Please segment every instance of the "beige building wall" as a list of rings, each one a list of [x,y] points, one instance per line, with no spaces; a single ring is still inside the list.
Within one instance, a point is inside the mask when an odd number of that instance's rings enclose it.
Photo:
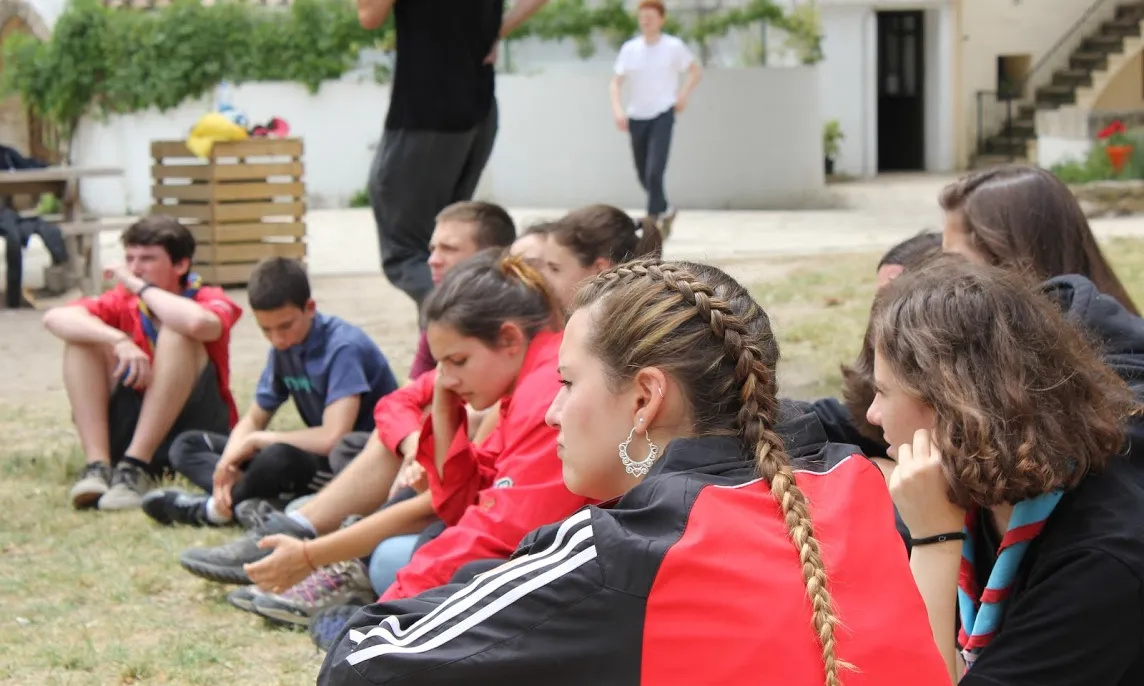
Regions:
[[[1117,2],[1105,2],[1083,22],[1082,28],[1057,50],[1052,49],[1085,15],[1094,0],[957,0],[960,4],[960,114],[962,142],[959,148],[967,153],[961,163],[966,164],[975,144],[977,119],[977,91],[997,91],[998,57],[1004,55],[1027,56],[1035,66],[1050,50],[1055,58],[1036,73],[1034,85],[1042,85],[1050,79],[1053,71],[1066,63],[1068,54],[1099,24],[1113,17]]]
[[[1096,100],[1093,106],[1093,111],[1107,111],[1144,109],[1144,55],[1137,53],[1118,73]]]

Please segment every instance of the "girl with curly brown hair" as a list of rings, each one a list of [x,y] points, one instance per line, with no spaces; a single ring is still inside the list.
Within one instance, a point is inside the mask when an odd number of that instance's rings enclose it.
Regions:
[[[1105,364],[1082,332],[1070,324],[1036,284],[1016,274],[948,255],[893,282],[879,298],[871,324],[877,394],[867,416],[870,422],[881,427],[898,463],[890,479],[890,490],[911,537],[913,576],[926,601],[933,633],[955,684],[980,686],[1007,684],[1122,686],[1144,683],[1144,471],[1123,457],[1127,420],[1141,410],[1128,386]]]
[[[557,450],[569,491],[603,503],[529,535],[510,561],[463,586],[444,587],[412,599],[373,604],[357,614],[325,659],[319,685],[372,683],[672,686],[679,684],[877,686],[936,683],[945,678],[940,654],[927,636],[927,618],[888,514],[892,507],[881,473],[849,448],[805,436],[810,424],[781,418],[774,374],[779,352],[767,315],[742,286],[713,266],[640,260],[606,270],[577,293],[558,358],[563,388],[548,411],[548,423],[558,429]]]

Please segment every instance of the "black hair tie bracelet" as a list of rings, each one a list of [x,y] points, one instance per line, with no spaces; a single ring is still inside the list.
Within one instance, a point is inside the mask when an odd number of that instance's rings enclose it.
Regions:
[[[921,546],[945,542],[953,540],[966,540],[968,537],[965,532],[960,531],[958,532],[951,532],[918,539],[911,538],[910,543],[911,547]]]

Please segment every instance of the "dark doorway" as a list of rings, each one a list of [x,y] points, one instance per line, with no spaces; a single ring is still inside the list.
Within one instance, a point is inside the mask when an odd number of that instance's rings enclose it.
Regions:
[[[925,163],[924,134],[924,86],[923,31],[924,15],[922,11],[877,12],[878,80],[877,90],[878,122],[878,171],[910,171],[923,170]]]

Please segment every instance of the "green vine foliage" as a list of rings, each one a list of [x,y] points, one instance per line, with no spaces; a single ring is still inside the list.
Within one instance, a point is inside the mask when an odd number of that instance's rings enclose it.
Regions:
[[[71,0],[45,43],[26,35],[13,35],[4,43],[4,67],[0,93],[18,93],[33,112],[59,128],[62,139],[69,141],[83,115],[139,112],[153,107],[163,112],[210,92],[219,82],[284,81],[301,83],[315,93],[323,82],[338,78],[357,65],[362,48],[394,49],[392,19],[376,32],[361,29],[354,3],[343,0],[294,0],[289,8],[272,8],[231,0],[205,6],[198,0],[175,0],[170,6],[150,11],[108,8],[97,0]],[[588,5],[587,0],[552,0],[509,39],[571,40],[582,57],[592,56],[597,35],[616,47],[638,31],[635,13],[621,0],[605,0]],[[684,26],[671,16],[666,29],[686,40],[703,43],[738,28],[764,21],[815,47],[819,43],[817,21],[786,14],[769,0],[753,0],[740,7],[711,11]],[[820,52],[803,61],[818,61]]]

